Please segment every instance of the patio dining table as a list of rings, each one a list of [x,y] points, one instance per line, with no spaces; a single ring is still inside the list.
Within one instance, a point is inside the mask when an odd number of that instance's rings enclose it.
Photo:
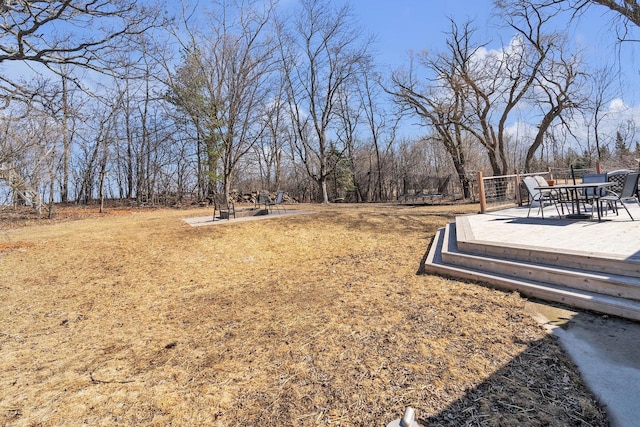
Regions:
[[[581,212],[580,203],[589,199],[584,195],[584,190],[592,189],[594,194],[598,188],[606,188],[616,184],[612,182],[591,182],[587,183],[565,184],[560,184],[552,186],[536,187],[537,190],[547,190],[551,189],[565,193],[572,206],[572,212],[564,217],[571,219],[583,219],[592,218],[592,213],[591,215]]]

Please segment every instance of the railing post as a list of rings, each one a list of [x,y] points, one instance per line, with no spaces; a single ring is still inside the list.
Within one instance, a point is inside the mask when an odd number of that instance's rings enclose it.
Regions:
[[[522,205],[522,199],[520,189],[520,184],[521,182],[518,170],[517,169],[514,171],[515,175],[515,182],[516,202],[517,206],[521,207]]]
[[[483,178],[483,174],[480,170],[478,173],[478,188],[480,203],[480,213],[485,213],[486,211],[486,203],[485,188]]]

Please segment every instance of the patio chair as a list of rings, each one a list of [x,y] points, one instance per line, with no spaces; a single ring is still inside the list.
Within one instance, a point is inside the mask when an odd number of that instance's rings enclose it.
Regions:
[[[271,206],[275,206],[278,211],[280,211],[282,204],[283,205],[284,199],[284,191],[278,191],[276,198],[274,201],[268,200],[267,203],[267,209],[270,209]],[[282,206],[282,208],[286,213],[286,208],[285,210]]]
[[[607,190],[607,194],[598,198],[598,203],[599,217],[603,209],[605,203],[612,206],[617,216],[618,214],[618,202],[623,206],[632,220],[635,220],[625,205],[625,201],[635,201],[640,207],[640,202],[637,197],[638,183],[638,179],[640,173],[633,172],[627,174],[621,191],[617,193],[611,190]]]
[[[607,189],[619,194],[622,190],[626,176],[630,173],[635,172],[632,170],[616,170],[607,173],[607,181],[615,183]]]
[[[235,220],[236,216],[235,205],[231,198],[219,193],[214,193],[211,198],[214,204],[213,221],[215,221],[216,217],[216,210],[219,214],[218,219],[225,219],[230,220],[232,215]]]
[[[583,205],[586,211],[588,205],[590,206],[592,214],[594,209],[598,209],[598,204],[597,199],[606,194],[605,188],[601,187],[594,188],[587,188],[582,190],[583,201]],[[585,173],[582,177],[582,183],[597,183],[601,182],[603,183],[607,182],[607,174],[589,173]]]
[[[556,203],[558,200],[558,193],[547,185],[545,186],[549,188],[540,189],[536,189],[536,187],[544,187],[544,185],[540,185],[536,177],[529,176],[522,179],[528,191],[530,201],[527,219],[530,215],[531,208],[534,203],[538,203],[539,207],[538,211],[544,219],[544,208],[545,202],[554,205],[559,216],[561,216]]]
[[[555,202],[560,205],[561,211],[564,216],[564,205],[570,201],[564,198],[562,193],[551,187],[548,182],[544,177],[536,174],[533,178],[537,181],[537,187],[544,187],[550,190],[551,194],[550,194]]]
[[[270,197],[268,192],[263,192],[258,193],[256,200],[256,207],[260,207],[263,206],[265,207],[263,208],[268,210],[268,206],[270,202]]]

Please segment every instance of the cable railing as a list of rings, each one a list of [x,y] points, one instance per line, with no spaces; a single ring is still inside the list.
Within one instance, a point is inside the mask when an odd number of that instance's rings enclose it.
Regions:
[[[484,177],[482,172],[478,172],[478,198],[480,205],[480,213],[484,213],[490,210],[496,210],[516,206],[522,206],[523,200],[528,199],[528,194],[526,188],[522,185],[522,178],[529,176],[542,176],[552,184],[558,184],[571,183],[580,178],[586,173],[592,173],[602,169],[598,164],[595,168],[582,168],[578,169],[574,168],[550,168],[546,171],[527,173],[520,173],[516,171],[514,174],[508,175],[494,176]]]
[[[494,210],[521,205],[523,196],[520,185],[522,178],[526,176],[541,175],[550,180],[551,175],[549,171],[546,172],[539,172],[524,174],[516,173],[509,175],[483,177],[482,171],[478,173],[478,185],[480,208],[480,212],[484,213],[490,210]]]

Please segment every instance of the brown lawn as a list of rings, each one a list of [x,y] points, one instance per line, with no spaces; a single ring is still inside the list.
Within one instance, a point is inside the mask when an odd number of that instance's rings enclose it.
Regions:
[[[416,274],[433,233],[460,212],[473,212],[477,206],[404,207],[376,205],[294,206],[312,211],[316,214],[191,228],[181,218],[209,215],[210,209],[92,212],[66,214],[85,218],[37,225],[22,219],[5,220],[0,233],[0,424],[8,426],[116,425],[307,426],[384,426],[412,405],[424,425],[608,425],[604,414],[557,343],[523,311],[525,300],[516,294],[497,291],[475,284]]]

